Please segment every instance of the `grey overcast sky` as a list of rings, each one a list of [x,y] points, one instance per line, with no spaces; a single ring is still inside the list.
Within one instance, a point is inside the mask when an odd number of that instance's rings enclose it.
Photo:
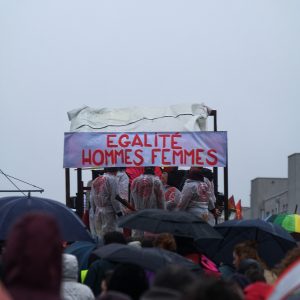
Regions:
[[[0,168],[3,172],[46,189],[42,196],[65,202],[63,159],[63,133],[69,130],[68,111],[86,105],[92,107],[158,106],[188,102],[202,102],[218,111],[218,129],[228,131],[229,171],[229,193],[242,200],[243,205],[249,205],[251,180],[257,177],[287,177],[287,156],[300,151],[300,37],[300,0],[206,0],[153,0],[149,1],[131,0],[21,0],[0,0],[0,132],[1,142]],[[14,187],[1,175],[0,189],[10,189]]]

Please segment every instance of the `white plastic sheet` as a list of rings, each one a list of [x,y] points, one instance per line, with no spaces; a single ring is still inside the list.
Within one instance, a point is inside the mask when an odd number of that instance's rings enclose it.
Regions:
[[[206,120],[212,109],[203,104],[195,103],[193,104],[188,104],[174,105],[162,107],[134,107],[113,109],[111,108],[103,108],[97,109],[86,106],[68,112],[68,117],[71,122],[70,131],[73,132],[88,132],[92,131],[99,132],[140,132],[167,131],[171,132],[184,131],[206,131]]]

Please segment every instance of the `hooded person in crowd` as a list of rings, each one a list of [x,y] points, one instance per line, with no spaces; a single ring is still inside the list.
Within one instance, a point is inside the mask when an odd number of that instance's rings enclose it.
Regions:
[[[159,177],[155,176],[155,167],[144,167],[144,174],[137,177],[133,180],[131,187],[131,202],[136,210],[150,209],[151,208],[165,209],[166,207],[164,194],[163,187],[162,183]],[[143,232],[138,230],[132,230],[132,236],[137,237],[143,237]]]
[[[189,171],[188,175],[183,187],[180,201],[177,206],[177,209],[190,212],[198,216],[204,220],[208,222],[209,210],[215,210],[215,197],[210,185],[209,187],[208,183],[204,180],[204,176],[201,173],[201,168],[197,167],[191,167]]]
[[[97,236],[101,238],[105,233],[117,230],[117,217],[122,216],[122,206],[120,202],[116,198],[118,191],[118,184],[116,175],[118,170],[115,168],[104,168],[104,175],[99,175],[92,183],[90,196],[95,204],[95,210],[94,223]]]
[[[161,178],[162,184],[163,182],[165,201],[166,199],[166,209],[170,211],[171,211],[175,210],[179,202],[181,197],[181,193],[180,190],[170,184],[169,175],[169,173],[165,172],[163,172]]]
[[[90,288],[86,285],[82,284],[78,282],[78,263],[77,259],[74,255],[65,253],[63,256],[63,264],[62,281],[61,294],[63,300],[94,300],[94,295]]]
[[[201,168],[200,169],[200,174],[204,175],[203,176],[204,181],[208,186],[208,188],[209,194],[211,198],[211,202],[214,203],[213,208],[209,208],[209,212],[208,223],[212,226],[216,225],[217,219],[221,214],[221,211],[219,210],[220,206],[219,208],[215,207],[215,205],[217,202],[215,192],[214,180],[214,175],[212,171],[212,170],[203,167]],[[223,207],[220,208],[223,209]]]
[[[94,239],[95,237],[96,239],[97,235],[95,227],[95,215],[96,207],[92,197],[91,198],[91,193],[92,192],[88,191],[86,193],[86,201],[88,209],[89,215],[89,229],[91,234]],[[91,188],[93,180],[89,180],[86,186]]]
[[[163,187],[161,180],[155,174],[155,167],[144,167],[144,173],[133,180],[131,188],[131,201],[134,206],[136,210],[140,210],[148,208],[156,208],[165,209],[166,205],[165,206],[165,201]]]
[[[117,179],[118,191],[118,195],[123,199],[127,201],[128,201],[129,195],[129,176],[125,173],[126,168],[118,168],[117,174],[116,175]]]
[[[54,217],[46,214],[38,213],[31,213],[20,219],[13,227],[8,237],[5,250],[3,254],[4,274],[3,283],[14,300],[61,300],[60,293],[62,267],[62,249],[61,238],[59,228]]]

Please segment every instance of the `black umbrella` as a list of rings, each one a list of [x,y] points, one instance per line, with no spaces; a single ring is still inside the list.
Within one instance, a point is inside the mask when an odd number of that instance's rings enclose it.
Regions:
[[[216,243],[212,243],[210,247],[206,249],[212,259],[217,262],[222,262],[226,264],[232,264],[233,256],[233,249],[236,244],[248,240],[255,240],[258,244],[258,252],[260,256],[266,263],[269,267],[273,267],[277,263],[284,257],[287,251],[297,246],[295,241],[289,233],[279,226],[259,219],[251,220],[232,220],[216,225],[215,228],[218,232],[224,236],[224,239]]]
[[[53,215],[57,221],[61,231],[62,237],[65,241],[74,241],[81,240],[92,241],[92,238],[86,227],[77,215],[72,210],[62,203],[54,200],[36,197],[16,196],[12,196],[10,197],[6,197],[0,198],[0,240],[5,240],[12,225],[23,215],[30,212],[41,212]]]
[[[196,239],[222,239],[222,236],[210,225],[193,214],[187,212],[181,211],[170,211],[159,209],[145,209],[134,213],[130,213],[130,214],[119,219],[118,224],[119,227],[131,228],[154,233],[170,233],[174,235],[179,236],[190,237]]]
[[[72,254],[76,256],[78,261],[78,266],[79,270],[81,270],[88,269],[89,265],[89,259],[92,252],[94,250],[97,248],[97,244],[92,242],[86,241],[77,241],[68,246],[64,251],[65,253]]]
[[[142,248],[128,245],[113,243],[100,247],[92,252],[93,254],[101,258],[106,259],[113,262],[124,263],[134,263],[148,270],[152,271],[156,271],[165,266],[169,264],[178,264],[184,266],[189,269],[195,271],[201,271],[200,266],[193,263],[193,262],[174,252],[158,248]]]

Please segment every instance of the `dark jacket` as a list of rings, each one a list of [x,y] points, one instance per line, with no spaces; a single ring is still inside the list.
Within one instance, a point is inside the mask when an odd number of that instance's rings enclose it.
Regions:
[[[102,260],[100,259],[95,261],[90,265],[90,266],[87,273],[84,283],[85,284],[90,287],[96,297],[101,293],[101,283],[106,277],[107,271],[112,270],[116,267],[117,264],[106,260]]]

